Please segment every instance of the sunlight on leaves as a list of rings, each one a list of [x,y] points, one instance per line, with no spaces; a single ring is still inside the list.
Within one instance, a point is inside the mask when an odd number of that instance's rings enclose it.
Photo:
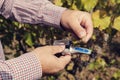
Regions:
[[[75,0],[71,7],[72,9],[77,10],[78,10],[77,5],[76,7]]]
[[[81,2],[83,5],[85,10],[87,11],[91,11],[96,5],[98,1],[99,0],[81,0]]]
[[[32,34],[30,33],[26,33],[24,39],[25,37],[25,41],[27,45],[32,46],[33,44],[32,38]]]
[[[93,63],[89,64],[88,68],[90,69],[88,70],[94,70],[95,68],[95,62],[91,62]]]
[[[119,31],[120,31],[120,16],[116,18],[114,22],[113,27],[114,28]]]
[[[120,70],[119,70],[117,71],[113,74],[113,77],[116,79],[120,78]]]
[[[61,0],[54,0],[54,4],[58,6],[62,6],[63,4]]]
[[[72,4],[72,0],[67,0],[68,5],[71,5]]]
[[[109,4],[113,6],[114,5],[116,4],[116,0],[109,0]]]
[[[106,63],[104,59],[100,58],[98,58],[98,59],[90,64],[89,64],[88,68],[90,69],[88,70],[93,70],[101,68],[104,68],[106,65]]]
[[[110,16],[107,16],[105,11],[102,11],[99,10],[95,11],[92,15],[93,23],[94,27],[96,27],[100,29],[101,30],[103,30],[107,28],[108,26],[109,28],[110,20]]]
[[[120,1],[120,0],[115,0],[117,4],[118,3],[119,5]]]
[[[106,63],[104,59],[100,58],[99,57],[96,61],[100,66],[104,68],[106,65]]]

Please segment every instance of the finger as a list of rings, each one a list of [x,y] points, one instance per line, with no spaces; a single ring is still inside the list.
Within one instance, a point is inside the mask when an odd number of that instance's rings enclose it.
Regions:
[[[50,54],[55,54],[63,52],[65,48],[65,45],[56,45],[54,46],[49,46],[49,51],[52,53]]]
[[[61,56],[59,59],[58,57],[59,61],[60,62],[58,62],[61,67],[63,68],[70,62],[71,58],[71,56],[69,55],[64,55],[66,56]]]
[[[83,39],[84,42],[87,42],[91,37],[93,33],[93,26],[92,19],[90,18],[85,18],[87,19],[84,25],[85,25],[86,31],[86,37],[84,38]]]
[[[82,38],[86,36],[86,32],[84,28],[79,24],[81,23],[76,20],[72,20],[75,22],[70,23],[70,26],[74,33],[80,38]]]
[[[93,33],[93,26],[91,25],[90,24],[88,28],[87,26],[87,32],[86,41],[85,39],[86,43],[91,37]]]

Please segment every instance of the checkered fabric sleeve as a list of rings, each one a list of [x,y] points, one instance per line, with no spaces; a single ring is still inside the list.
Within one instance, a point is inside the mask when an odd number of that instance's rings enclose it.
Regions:
[[[5,61],[0,60],[0,80],[35,80],[40,79],[42,75],[42,71],[41,66],[39,61],[33,53],[27,53],[21,56],[20,57]]]
[[[3,50],[3,48],[0,40],[0,60],[5,60],[5,56]]]
[[[4,12],[2,13],[6,13],[4,11],[7,11],[5,10],[10,11],[5,14],[1,14],[4,16],[4,17],[9,18],[13,20],[15,20],[22,23],[27,23],[36,24],[40,24],[40,23],[53,26],[58,27],[60,27],[60,23],[61,15],[64,10],[66,10],[66,8],[60,7],[53,5],[50,1],[46,0],[21,0],[23,1],[19,0],[5,0],[5,1],[10,3],[8,4],[13,4],[9,6],[9,9],[8,9],[5,7],[6,5],[5,6],[3,5],[5,8],[3,11]]]
[[[13,0],[0,0],[0,14],[5,16],[6,18],[10,17],[13,4]]]

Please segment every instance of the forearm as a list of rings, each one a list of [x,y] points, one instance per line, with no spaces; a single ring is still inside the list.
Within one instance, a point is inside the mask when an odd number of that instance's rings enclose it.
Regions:
[[[11,1],[12,6],[10,6],[11,8],[11,12],[7,13],[10,15],[8,16],[7,14],[7,16],[3,14],[3,16],[7,17],[5,18],[10,18],[10,19],[18,21],[22,23],[38,24],[41,23],[48,25],[60,26],[60,22],[61,16],[63,12],[66,8],[59,7],[54,5],[50,2],[47,0],[21,0],[23,1],[19,0],[15,0],[13,1],[15,2]]]
[[[41,66],[39,61],[34,54],[30,53],[27,53],[17,58],[5,61],[0,61],[0,80],[35,80],[40,79],[42,75],[42,71]]]

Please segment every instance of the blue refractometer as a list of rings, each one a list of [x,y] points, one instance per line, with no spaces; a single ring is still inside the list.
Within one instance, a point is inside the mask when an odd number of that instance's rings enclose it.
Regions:
[[[63,54],[69,53],[73,54],[74,53],[78,53],[91,54],[92,52],[92,50],[85,48],[79,47],[75,47],[71,46],[72,42],[73,41],[61,40],[55,40],[54,43],[54,45],[60,45],[64,44],[66,47],[64,51],[63,50]]]

